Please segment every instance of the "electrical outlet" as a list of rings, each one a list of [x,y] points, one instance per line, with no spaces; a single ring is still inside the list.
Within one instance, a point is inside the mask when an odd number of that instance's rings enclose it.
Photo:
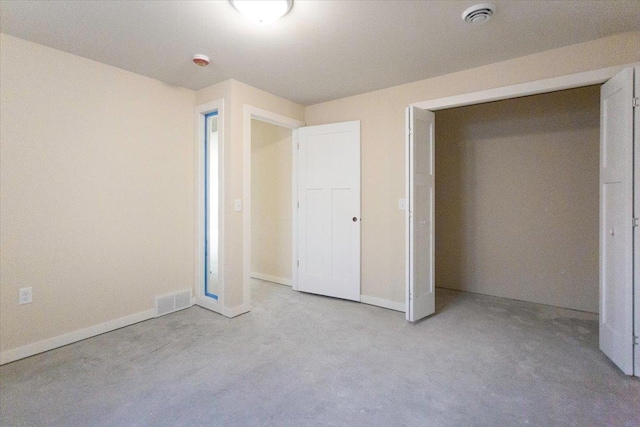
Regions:
[[[402,198],[398,200],[398,209],[402,211],[406,210],[406,199]]]
[[[25,288],[20,288],[19,291],[19,305],[32,303],[32,287],[27,287]]]
[[[242,206],[241,199],[235,199],[234,208],[235,211],[238,212],[242,210]]]

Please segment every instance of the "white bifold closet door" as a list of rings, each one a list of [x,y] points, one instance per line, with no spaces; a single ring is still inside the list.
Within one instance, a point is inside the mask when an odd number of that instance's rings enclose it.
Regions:
[[[600,216],[600,273],[599,338],[600,348],[624,373],[632,375],[634,370],[633,317],[633,267],[634,225],[634,152],[633,148],[634,140],[633,130],[634,69],[630,68],[624,70],[604,84],[601,89]]]
[[[634,71],[635,75],[634,96],[636,106],[634,110],[633,123],[634,121],[634,218],[640,218],[640,196],[637,195],[640,191],[640,172],[638,169],[640,166],[640,67],[635,67]],[[640,286],[634,279],[634,348],[634,375],[640,378]],[[640,226],[634,226],[634,278],[640,278]]]
[[[360,121],[348,122],[298,128],[297,133],[298,150],[297,185],[298,214],[297,229],[297,283],[299,291],[351,300],[360,301],[360,152]]]
[[[407,262],[407,285],[406,320],[413,322],[435,313],[435,279],[434,275],[435,257],[435,232],[434,228],[435,188],[434,170],[435,158],[435,116],[433,112],[410,106],[407,110],[407,129],[408,133],[407,156],[408,171],[407,218],[407,235],[408,239]]]

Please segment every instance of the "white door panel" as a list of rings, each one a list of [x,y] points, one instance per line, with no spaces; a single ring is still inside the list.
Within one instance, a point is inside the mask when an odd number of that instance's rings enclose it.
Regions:
[[[408,146],[407,150],[408,170],[408,204],[407,219],[408,241],[408,263],[407,304],[406,319],[413,322],[435,313],[435,292],[434,269],[435,254],[434,239],[435,235],[434,224],[434,210],[435,206],[434,191],[434,173],[435,113],[410,106],[407,112],[408,116]]]
[[[360,301],[360,121],[305,127],[297,129],[298,151],[298,261],[298,290],[306,292],[346,299]]]
[[[633,374],[633,222],[633,109],[632,105],[633,91],[633,69],[626,69],[604,84],[601,89],[600,218],[600,324],[599,332],[600,348],[625,374]]]
[[[640,171],[637,170],[640,166],[640,105],[634,108],[634,118],[633,116],[634,127],[634,217],[640,218],[640,184]],[[634,279],[634,314],[634,334],[636,337],[640,336],[640,288]],[[636,226],[634,229],[634,278],[640,278],[640,227]],[[640,378],[640,347],[638,344],[639,338],[635,338],[636,345],[634,347],[634,375]],[[635,79],[634,98],[640,98],[640,67],[635,67]]]

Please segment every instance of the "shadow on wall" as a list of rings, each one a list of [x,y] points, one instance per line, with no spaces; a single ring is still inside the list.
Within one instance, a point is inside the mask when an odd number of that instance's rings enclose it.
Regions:
[[[436,280],[437,286],[594,312],[598,312],[599,122],[599,85],[558,92],[440,111],[436,115]]]

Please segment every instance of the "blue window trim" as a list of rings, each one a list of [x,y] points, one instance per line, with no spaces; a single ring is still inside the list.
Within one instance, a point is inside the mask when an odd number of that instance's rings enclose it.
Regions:
[[[209,150],[209,133],[208,124],[209,118],[217,116],[219,112],[215,111],[204,115],[205,120],[204,135],[205,133],[204,146],[204,207],[205,211],[204,232],[205,233],[204,240],[205,265],[204,266],[204,294],[209,297],[218,300],[218,296],[208,291],[208,275],[209,259],[208,244],[209,240],[208,231],[209,216],[208,201],[208,192],[209,180],[208,178],[209,158],[208,154]]]

